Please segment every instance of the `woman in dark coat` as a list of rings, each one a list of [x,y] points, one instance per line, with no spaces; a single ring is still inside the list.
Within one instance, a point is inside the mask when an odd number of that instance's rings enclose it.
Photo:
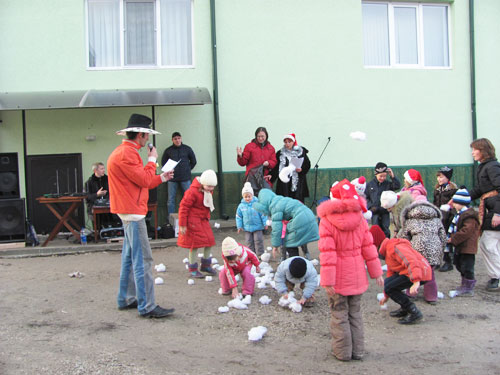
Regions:
[[[488,275],[490,279],[487,284],[486,290],[491,291],[499,291],[500,267],[500,163],[496,160],[495,149],[491,142],[487,138],[482,138],[473,141],[470,146],[474,160],[479,162],[476,175],[476,184],[474,188],[469,191],[472,200],[480,199],[479,214],[482,232],[479,244],[485,263]]]
[[[303,203],[306,197],[309,197],[309,193],[306,176],[311,166],[310,161],[307,155],[308,151],[307,149],[297,144],[295,133],[290,133],[283,137],[284,146],[276,154],[277,165],[271,170],[271,183],[277,181],[276,186],[276,194],[296,199]],[[309,259],[310,257],[307,246],[307,244],[301,246],[306,258]],[[302,164],[299,166],[293,164],[294,161]]]

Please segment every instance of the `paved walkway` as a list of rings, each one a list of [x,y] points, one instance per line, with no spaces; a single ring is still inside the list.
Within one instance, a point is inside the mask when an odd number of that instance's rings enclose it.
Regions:
[[[100,242],[98,243],[90,242],[86,245],[74,244],[63,238],[56,238],[45,247],[38,246],[36,247],[19,247],[5,248],[0,250],[0,258],[16,258],[61,255],[79,254],[86,253],[109,251],[121,251],[122,247],[122,243],[112,243]],[[211,220],[210,223],[214,231],[220,231],[229,232],[236,229],[235,219],[227,220]],[[150,240],[151,248],[154,249],[176,246],[177,242],[177,238],[166,239]],[[220,228],[214,228],[216,223],[220,224]]]

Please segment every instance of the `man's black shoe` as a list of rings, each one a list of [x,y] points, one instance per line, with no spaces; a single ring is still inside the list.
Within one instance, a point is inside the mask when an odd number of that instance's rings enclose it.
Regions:
[[[136,300],[131,303],[127,305],[122,307],[123,306],[119,306],[118,309],[121,310],[133,309],[138,307],[138,305],[137,300]]]
[[[159,306],[156,306],[153,310],[145,314],[142,314],[141,317],[148,318],[161,318],[166,317],[172,314],[175,310],[174,308],[169,309],[165,309]]]

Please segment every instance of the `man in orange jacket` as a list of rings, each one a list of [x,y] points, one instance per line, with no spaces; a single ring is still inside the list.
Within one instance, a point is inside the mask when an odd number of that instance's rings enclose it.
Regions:
[[[155,147],[148,145],[148,163],[144,166],[139,150],[147,144],[150,134],[161,134],[149,127],[152,121],[149,117],[134,113],[129,120],[127,128],[117,132],[118,135],[126,135],[126,139],[112,152],[108,160],[108,168],[111,212],[117,214],[123,222],[124,234],[119,289],[117,301],[119,310],[137,308],[141,317],[162,318],[174,313],[174,309],[164,309],[155,303],[154,288],[154,282],[152,272],[153,259],[148,237],[145,219],[149,194],[148,189],[152,189],[173,177],[173,171],[166,172],[156,176],[156,162],[158,155]]]

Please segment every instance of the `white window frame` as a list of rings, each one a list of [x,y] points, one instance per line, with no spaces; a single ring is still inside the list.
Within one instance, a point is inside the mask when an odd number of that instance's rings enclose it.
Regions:
[[[85,23],[86,31],[85,35],[86,65],[86,70],[95,70],[99,71],[104,70],[139,70],[174,69],[184,69],[195,68],[195,45],[194,22],[194,0],[191,0],[191,48],[192,64],[184,65],[161,65],[162,54],[161,51],[161,35],[160,2],[159,0],[152,0],[155,4],[155,17],[156,49],[156,65],[125,65],[125,34],[124,5],[127,0],[119,0],[120,24],[120,66],[104,67],[91,67],[89,64],[89,29],[88,18],[89,14],[88,9],[88,0],[85,0]],[[135,0],[139,2],[144,0]]]
[[[452,52],[451,27],[450,4],[420,3],[397,2],[387,1],[377,1],[363,0],[361,4],[380,4],[387,5],[388,9],[389,48],[389,65],[364,65],[365,68],[386,69],[415,69],[448,70],[452,69]],[[425,56],[423,22],[423,6],[432,6],[447,7],[448,57],[449,66],[424,66]],[[394,22],[394,7],[407,7],[416,9],[417,24],[417,54],[418,64],[396,64],[396,46]]]

